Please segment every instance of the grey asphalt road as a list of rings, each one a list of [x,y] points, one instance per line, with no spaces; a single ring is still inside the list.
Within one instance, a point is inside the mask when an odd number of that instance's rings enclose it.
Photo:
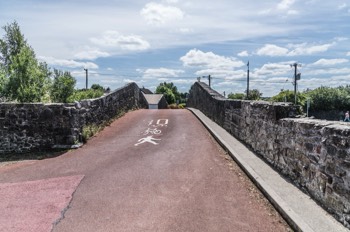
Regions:
[[[76,189],[68,208],[61,211],[65,215],[53,225],[53,232],[74,231],[105,231],[229,231],[290,231],[283,220],[268,204],[239,168],[234,164],[197,119],[188,110],[138,110],[127,114],[113,123],[82,147],[55,158],[0,167],[0,183],[13,183],[42,180],[53,178],[75,176],[85,176]]]

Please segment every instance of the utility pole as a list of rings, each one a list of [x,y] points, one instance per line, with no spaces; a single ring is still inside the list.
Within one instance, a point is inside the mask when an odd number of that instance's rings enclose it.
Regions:
[[[249,99],[249,71],[250,73],[249,66],[249,62],[248,60],[247,67],[247,96],[246,97],[248,101]]]
[[[86,91],[88,88],[88,69],[86,69],[84,68],[86,75]]]
[[[211,77],[212,76],[208,75],[209,87],[211,87]]]
[[[294,67],[294,92],[295,100],[295,104],[297,104],[297,80],[300,80],[300,74],[301,73],[297,74],[297,69],[298,65],[300,67],[301,65],[297,63],[293,63],[295,64],[292,64],[289,66]]]

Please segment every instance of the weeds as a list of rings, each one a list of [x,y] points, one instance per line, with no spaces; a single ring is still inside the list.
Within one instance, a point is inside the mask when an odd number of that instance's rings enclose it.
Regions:
[[[121,109],[121,110],[117,112],[116,116],[112,118],[101,123],[100,125],[94,124],[85,125],[82,130],[82,139],[85,144],[91,137],[92,137],[101,131],[107,126],[108,126],[117,119],[120,118],[126,114],[126,113],[125,109]]]

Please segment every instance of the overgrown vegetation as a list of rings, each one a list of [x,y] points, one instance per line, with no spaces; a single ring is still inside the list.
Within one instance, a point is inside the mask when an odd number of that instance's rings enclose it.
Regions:
[[[331,87],[322,86],[312,90],[309,89],[305,91],[297,93],[297,104],[301,106],[305,109],[307,100],[310,99],[310,109],[314,111],[329,111],[333,110],[338,111],[345,111],[350,110],[350,85],[345,85],[347,86]],[[294,91],[288,90],[282,90],[281,92],[274,96],[265,100],[276,102],[289,102],[294,103],[295,101]],[[227,98],[231,99],[246,100],[246,94],[242,93],[230,93]],[[262,94],[257,90],[255,89],[250,91],[249,96],[249,100],[259,100]]]
[[[230,99],[243,100],[260,100],[262,95],[262,93],[257,89],[251,89],[253,90],[249,90],[248,98],[245,90],[245,93],[232,93],[228,94],[228,98]]]
[[[168,109],[184,109],[186,105],[187,104],[181,103],[183,104],[172,104],[168,105]]]
[[[82,138],[84,143],[85,143],[92,137],[104,128],[101,126],[95,125],[97,124],[93,124],[91,125],[87,125],[83,127],[82,132]]]
[[[310,99],[310,108],[314,111],[328,111],[335,110],[342,111],[350,109],[350,86],[349,85],[345,86],[333,87],[328,87],[322,86],[313,90],[307,90],[303,92],[297,92],[297,104],[305,107],[307,99]],[[294,91],[281,91],[279,94],[269,99],[276,102],[290,102],[294,103]]]
[[[228,93],[228,97],[229,99],[244,100],[246,96],[246,94],[242,93],[230,93],[229,95]]]
[[[97,125],[98,124],[93,124],[85,125],[82,130],[82,139],[85,144],[91,137],[92,137],[101,131],[107,126],[109,125],[115,120],[125,115],[126,111],[125,109],[121,109],[117,114],[117,115],[109,120],[106,121],[101,124]]]
[[[67,100],[67,102],[72,103],[76,101],[80,101],[84,99],[92,99],[100,97],[104,94],[104,90],[102,90],[98,89],[98,90],[93,89],[90,89],[86,90],[75,90],[72,95],[69,96]]]
[[[77,101],[89,98],[96,98],[102,96],[104,92],[103,86],[94,84],[90,90],[85,91],[75,90],[76,79],[68,72],[55,69],[52,71],[45,62],[39,62],[32,47],[28,43],[21,31],[17,21],[3,27],[5,33],[2,39],[0,39],[0,102],[5,101],[12,101],[24,103],[43,102],[51,102],[64,103]]]
[[[295,102],[295,98],[294,91],[289,90],[286,90],[282,91],[278,94],[272,97],[270,100],[276,102],[290,102],[294,103]],[[305,93],[298,93],[297,96],[297,104],[303,106],[304,106],[306,101],[307,97]]]
[[[169,105],[176,104],[186,103],[186,99],[187,93],[182,93],[178,92],[177,88],[172,82],[168,83],[166,82],[162,82],[164,83],[160,83],[156,89],[156,94],[163,94],[165,98]]]
[[[348,85],[346,86],[341,86],[334,88],[329,87],[325,87],[323,86],[311,91],[306,92],[305,95],[311,99],[311,106],[313,110],[321,110],[325,111],[334,110],[349,110],[350,108],[350,86]]]

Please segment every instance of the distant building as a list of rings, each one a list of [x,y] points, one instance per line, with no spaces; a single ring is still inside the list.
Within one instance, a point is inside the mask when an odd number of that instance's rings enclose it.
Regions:
[[[148,104],[148,109],[167,109],[168,104],[163,94],[144,94],[144,96]]]

